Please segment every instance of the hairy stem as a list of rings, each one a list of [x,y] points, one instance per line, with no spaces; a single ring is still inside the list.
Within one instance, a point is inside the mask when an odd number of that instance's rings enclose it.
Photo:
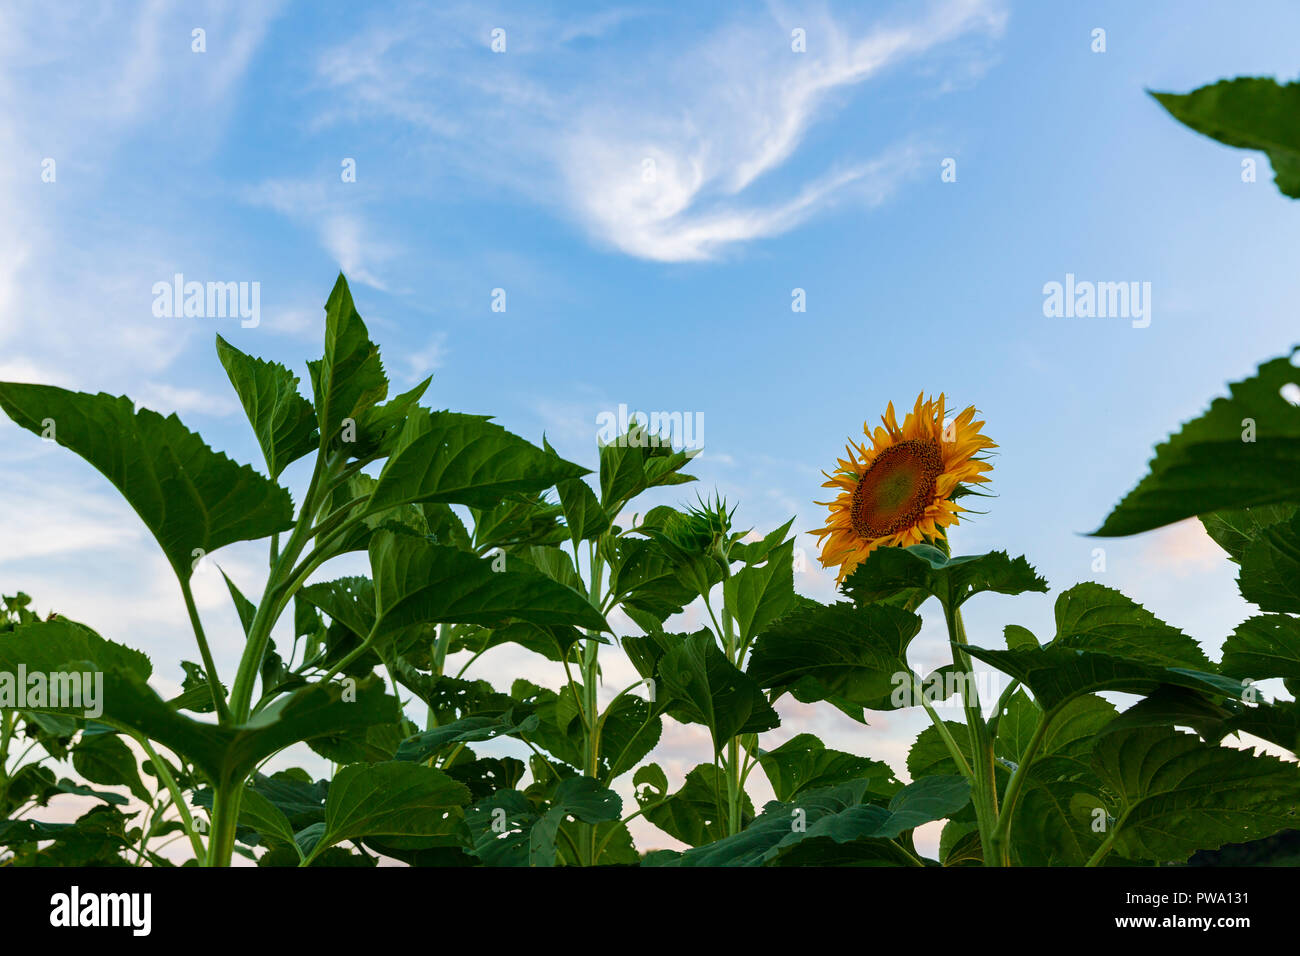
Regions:
[[[229,867],[233,856],[235,835],[242,796],[242,780],[219,785],[215,788],[214,797],[212,831],[209,839],[206,866],[211,867]]]
[[[196,856],[196,862],[203,863],[207,857],[207,852],[194,824],[192,815],[180,789],[167,766],[145,736],[133,732],[131,735],[141,747],[152,763],[155,774],[164,785],[177,809]]]
[[[232,715],[222,690],[215,663],[197,610],[189,580],[182,580],[181,587],[185,604],[202,659],[214,705],[219,721],[223,725],[231,723]]]
[[[969,780],[973,780],[973,773],[959,746],[944,722],[924,695],[923,690],[918,683],[914,688],[914,693],[919,693],[921,703],[962,774]]]
[[[974,684],[974,672],[970,657],[965,651],[967,640],[959,608],[950,593],[943,603],[950,641],[953,647],[954,663],[962,674],[961,691],[971,748],[973,796],[986,866],[998,866],[992,843],[993,830],[997,820],[998,806],[992,741],[983,717],[978,692]]]
[[[990,839],[993,851],[1001,866],[1010,866],[1010,850],[1009,835],[1014,811],[1030,767],[1033,762],[1051,724],[1059,711],[1054,709],[1041,714],[1038,724],[1021,757],[1019,762],[1008,783],[994,829]]]

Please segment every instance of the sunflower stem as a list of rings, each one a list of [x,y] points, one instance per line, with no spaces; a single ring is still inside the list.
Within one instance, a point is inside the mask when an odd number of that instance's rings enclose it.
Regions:
[[[950,641],[953,647],[954,663],[962,674],[961,691],[971,749],[973,800],[975,806],[985,866],[997,866],[1002,864],[994,842],[998,813],[998,801],[992,740],[983,717],[971,659],[965,651],[967,640],[958,604],[949,593],[943,603]]]

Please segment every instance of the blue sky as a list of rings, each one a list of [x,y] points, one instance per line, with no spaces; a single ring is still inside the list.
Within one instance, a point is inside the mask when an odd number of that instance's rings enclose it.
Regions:
[[[1194,524],[1117,542],[1083,538],[1142,474],[1152,445],[1256,364],[1291,347],[1300,216],[1276,191],[1262,155],[1256,184],[1241,182],[1241,154],[1194,135],[1165,115],[1143,89],[1181,91],[1238,73],[1293,78],[1300,9],[1285,3],[1044,4],[943,0],[934,3],[725,5],[293,4],[8,4],[0,14],[0,196],[9,224],[0,239],[0,377],[123,394],[180,417],[216,447],[260,467],[260,456],[213,352],[213,334],[298,370],[320,353],[324,297],[342,268],[398,387],[433,373],[432,404],[494,415],[512,430],[593,466],[598,415],[619,406],[703,414],[706,450],[692,472],[740,505],[738,520],[763,532],[792,516],[802,532],[822,523],[820,472],[889,400],[908,408],[922,389],[979,407],[999,448],[989,513],[953,533],[955,550],[1024,552],[1053,584],[1052,596],[976,601],[967,620],[974,641],[994,644],[1008,622],[1048,635],[1057,591],[1090,577],[1121,589],[1216,649],[1245,611],[1226,561]],[[193,653],[175,583],[137,519],[88,465],[0,422],[0,590],[16,589],[154,655],[160,688],[180,679],[176,658]],[[1070,273],[1082,280],[1151,282],[1151,326],[1136,329],[1124,318],[1044,318],[1043,286]],[[260,282],[261,322],[153,316],[151,287],[179,272],[189,280]],[[884,716],[866,731],[820,709],[789,705],[775,743],[802,729],[899,766],[918,725],[911,716]],[[233,670],[239,631],[216,575],[199,585],[220,661]],[[505,649],[479,673],[502,681],[519,671],[554,685],[545,663]],[[264,555],[238,546],[217,557],[247,590],[257,590]],[[701,738],[684,728],[664,741],[676,772],[702,758]],[[834,578],[816,569],[814,539],[803,536],[810,569],[796,580],[801,592],[830,601]],[[915,654],[937,666],[945,644],[931,621]],[[610,654],[611,686],[631,669]],[[792,289],[804,289],[808,311],[791,312]],[[492,289],[506,290],[506,312],[492,312]],[[805,30],[806,53],[791,51],[793,29]],[[505,52],[489,49],[494,28],[505,30]],[[1092,52],[1094,28],[1105,29],[1106,52]],[[1106,548],[1106,571],[1093,571],[1094,547]],[[192,52],[193,29],[205,30],[206,52]],[[344,160],[356,160],[356,182],[341,181]],[[55,182],[40,179],[44,159],[55,160]],[[673,488],[652,501],[680,502],[687,492]]]

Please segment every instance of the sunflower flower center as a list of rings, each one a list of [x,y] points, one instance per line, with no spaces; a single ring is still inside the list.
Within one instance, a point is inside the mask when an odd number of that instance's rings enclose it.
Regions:
[[[882,451],[859,480],[852,496],[851,520],[854,531],[863,538],[876,538],[894,534],[915,524],[934,500],[937,479],[943,470],[942,454],[937,443],[926,439],[909,439],[897,443]]]

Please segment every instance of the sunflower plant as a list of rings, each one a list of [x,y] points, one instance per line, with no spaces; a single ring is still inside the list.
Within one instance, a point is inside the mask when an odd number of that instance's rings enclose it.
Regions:
[[[99,722],[15,707],[0,706],[0,848],[0,866],[49,865],[120,865],[124,863],[155,864],[166,861],[158,853],[169,843],[184,838],[188,831],[168,791],[159,784],[146,785],[153,767],[146,761],[143,775],[132,751]],[[52,612],[42,619],[33,609],[31,596],[21,593],[0,597],[0,638],[21,627],[59,620]],[[71,796],[90,805],[74,822],[44,822],[32,815]],[[131,811],[128,797],[108,787],[125,787],[145,808]],[[70,763],[79,781],[58,774],[59,765]],[[41,842],[56,841],[43,851]]]
[[[1094,534],[1129,535],[1196,518],[1239,570],[1240,593],[1258,610],[1224,639],[1221,659],[1117,590],[1084,581],[1057,594],[1051,636],[1009,622],[999,635],[967,633],[961,610],[977,595],[1046,592],[1047,584],[1023,556],[954,553],[951,539],[992,477],[991,442],[973,406],[950,417],[945,397],[918,399],[900,423],[892,404],[829,471],[819,560],[834,571],[840,599],[827,605],[795,593],[792,521],[761,536],[733,529],[735,509],[719,497],[677,507],[647,504],[650,491],[694,480],[683,471],[693,456],[636,426],[601,448],[594,473],[481,417],[421,405],[430,381],[392,397],[380,357],[341,275],[327,301],[324,352],[299,376],[218,338],[217,351],[265,458],[262,470],[230,460],[181,423],[116,396],[0,382],[0,409],[21,426],[76,453],[117,487],[154,537],[172,570],[193,643],[177,663],[182,693],[166,700],[152,688],[149,657],[14,595],[0,607],[0,690],[12,694],[12,675],[90,673],[103,679],[102,711],[91,714],[49,694],[0,699],[0,865],[172,865],[179,846],[188,865],[227,866],[238,853],[262,866],[484,865],[817,866],[1149,865],[1214,860],[1215,850],[1300,829],[1300,709],[1300,486],[1294,475],[1300,456],[1300,351],[1269,360],[1157,448],[1148,472]],[[1251,78],[1158,98],[1175,117],[1224,142],[1270,153],[1282,192],[1294,196],[1295,87]],[[887,764],[798,733],[771,747],[784,699],[830,705],[865,728],[871,714],[919,707],[929,722],[907,752],[907,783]],[[265,579],[224,581],[238,622],[239,663],[223,674],[192,588],[195,571],[235,542],[263,543]],[[506,689],[474,676],[478,661],[507,643],[549,660],[558,690],[518,678]],[[654,757],[667,720],[705,727],[710,747],[676,790]],[[928,676],[912,670],[908,650],[932,607],[943,615],[952,660]],[[639,851],[629,826],[640,815],[686,848]],[[640,678],[605,699],[602,666],[621,651]],[[39,820],[41,810],[78,799],[88,809],[72,823]],[[937,854],[922,852],[915,830],[941,824]],[[758,769],[775,797],[757,811],[750,800]],[[626,813],[615,784],[630,774],[637,806]],[[1002,677],[998,695],[981,699],[981,675]],[[962,720],[939,714],[956,697]],[[369,573],[340,574],[349,558]]]
[[[199,815],[190,829],[197,863],[227,866],[238,845],[266,847],[265,861],[307,864],[351,855],[372,863],[379,854],[447,860],[472,848],[465,810],[509,768],[477,762],[465,747],[452,764],[436,767],[402,749],[413,729],[401,706],[399,673],[441,705],[458,691],[489,699],[480,728],[458,731],[461,742],[492,737],[511,712],[484,689],[432,686],[446,625],[518,625],[530,637],[579,628],[596,635],[608,630],[604,615],[583,595],[525,561],[494,566],[459,535],[453,505],[472,510],[501,535],[517,509],[534,518],[543,491],[587,471],[508,432],[487,418],[420,406],[428,381],[392,398],[380,358],[341,275],[326,304],[325,354],[308,364],[311,399],[300,394],[298,377],[281,365],[250,356],[218,337],[217,350],[265,457],[265,475],[212,449],[175,417],[135,408],[130,399],[30,384],[0,383],[0,407],[18,424],[79,454],[118,489],[152,532],[175,574],[199,660],[185,663],[187,693],[168,702],[148,686],[153,664],[145,656],[70,620],[20,621],[0,641],[0,670],[54,673],[87,667],[104,678],[103,731],[143,747],[176,807]],[[226,544],[265,540],[269,570],[257,599],[226,578],[243,632],[243,651],[233,677],[219,674],[191,584],[198,566]],[[316,781],[299,769],[263,775],[264,763],[287,748],[305,743],[339,767],[331,781]],[[316,582],[322,565],[356,552],[367,557],[371,575]],[[288,466],[306,457],[311,468],[297,506],[279,480]],[[28,711],[70,717],[67,704],[46,699]]]
[[[803,734],[765,757],[776,796],[744,831],[682,853],[653,853],[647,862],[674,865],[1153,865],[1213,859],[1216,848],[1259,840],[1300,827],[1299,714],[1294,698],[1300,685],[1300,563],[1300,489],[1293,466],[1300,457],[1300,410],[1286,398],[1300,386],[1296,353],[1267,363],[1158,448],[1149,473],[1104,522],[1097,535],[1131,535],[1195,516],[1240,568],[1240,592],[1261,610],[1229,635],[1216,664],[1192,638],[1117,591],[1089,581],[1067,589],[1055,601],[1055,634],[1045,641],[1017,623],[1005,626],[1000,648],[986,635],[968,638],[960,610],[976,594],[1044,592],[1048,586],[1025,559],[1000,552],[953,556],[948,535],[964,515],[959,501],[990,478],[989,442],[972,407],[946,420],[944,400],[919,400],[900,426],[893,408],[840,458],[826,485],[836,490],[821,538],[823,566],[835,568],[843,600],[828,606],[803,599],[758,634],[746,671],[776,702],[787,693],[800,702],[825,701],[864,725],[868,713],[920,706],[931,722],[908,751],[909,784]],[[1155,94],[1175,118],[1228,144],[1268,151],[1282,192],[1295,196],[1294,162],[1296,84],[1240,78],[1182,95]],[[918,611],[933,599],[944,615],[952,658],[964,721],[943,720],[925,681],[908,666],[908,646],[922,627]],[[918,824],[944,820],[937,861],[922,858],[910,833]],[[1007,683],[994,702],[980,700],[973,661],[1000,673]],[[1121,710],[1114,693],[1136,700]],[[1262,741],[1282,756],[1250,748]]]
[[[1114,590],[1089,582],[1067,589],[1056,600],[1056,634],[1044,643],[1024,627],[1008,625],[1002,649],[969,640],[960,615],[963,605],[978,594],[1047,591],[1046,583],[1023,558],[1001,552],[953,557],[947,537],[964,512],[956,501],[989,478],[988,441],[972,407],[947,421],[944,401],[921,398],[900,426],[892,407],[827,477],[837,491],[822,536],[822,564],[835,568],[845,600],[828,606],[803,599],[759,634],[747,670],[774,702],[787,693],[802,702],[826,701],[865,725],[868,712],[920,706],[931,720],[908,752],[909,785],[806,739],[786,775],[772,774],[778,795],[744,832],[680,854],[653,854],[650,861],[675,865],[799,865],[810,863],[897,865],[1144,865],[1183,861],[1199,851],[1262,837],[1296,825],[1300,783],[1293,764],[1275,757],[1220,745],[1225,736],[1247,730],[1295,750],[1294,704],[1259,705],[1257,691],[1238,676],[1247,667],[1279,668],[1228,656],[1221,666],[1210,661],[1195,641]],[[948,671],[965,720],[944,721],[933,705],[948,696],[908,667],[908,647],[922,627],[919,611],[933,598],[944,615],[953,656]],[[944,820],[937,861],[924,860],[910,834],[916,824]],[[975,660],[1001,673],[1007,684],[995,701],[980,700]],[[1105,692],[1136,695],[1138,702],[1121,713]],[[1250,528],[1250,522],[1232,516],[1232,529]]]
[[[677,510],[665,507],[650,512],[641,530],[665,553],[689,599],[701,603],[709,624],[689,634],[672,634],[653,627],[645,636],[625,638],[624,646],[640,672],[655,687],[655,709],[678,720],[707,726],[712,746],[712,761],[692,768],[679,792],[668,794],[666,775],[656,763],[639,769],[633,781],[644,788],[637,794],[647,819],[678,840],[697,847],[711,838],[738,834],[754,819],[754,808],[745,790],[748,776],[761,762],[759,734],[776,728],[781,721],[759,684],[744,669],[758,631],[789,609],[797,599],[793,587],[794,539],[787,536],[793,519],[757,540],[747,540],[752,533],[732,530],[735,509],[717,496]]]
[[[616,613],[643,634],[665,637],[664,623],[696,598],[700,581],[726,575],[718,557],[746,555],[755,566],[780,540],[743,544],[720,527],[731,515],[715,513],[699,539],[701,513],[635,505],[648,490],[694,480],[682,471],[693,455],[636,426],[601,448],[594,485],[544,441],[536,447],[485,418],[421,406],[429,380],[391,398],[381,359],[341,275],[326,304],[325,352],[309,365],[308,395],[289,368],[251,356],[218,337],[217,351],[263,452],[265,472],[232,462],[179,422],[119,398],[38,385],[0,382],[0,406],[16,423],[77,453],[116,486],[153,534],[171,566],[192,631],[194,653],[181,661],[183,693],[166,701],[148,684],[154,666],[144,655],[63,618],[40,619],[15,597],[0,642],[0,672],[90,670],[104,677],[104,712],[91,722],[54,698],[0,712],[4,755],[23,725],[51,760],[70,758],[84,779],[124,786],[150,809],[144,825],[129,826],[120,792],[96,792],[14,760],[4,774],[8,797],[36,797],[14,805],[0,837],[19,863],[73,859],[88,830],[101,834],[106,859],[126,859],[133,840],[148,863],[166,865],[161,838],[187,837],[195,864],[224,867],[237,853],[265,866],[373,865],[384,856],[414,865],[629,864],[639,859],[626,823],[643,813],[666,821],[651,804],[625,815],[613,782],[634,769],[659,741],[664,713],[717,725],[730,685],[695,687],[644,679],[602,700],[600,651],[612,641],[608,616]],[[261,584],[221,573],[242,632],[243,651],[233,675],[221,673],[192,589],[195,571],[228,544],[261,540],[268,566]],[[555,662],[564,673],[559,691],[521,679],[502,689],[472,675],[476,661],[507,642]],[[51,788],[108,803],[72,828],[22,819],[52,796]],[[270,771],[288,752],[324,760],[333,770],[324,780],[297,766]],[[739,783],[733,772],[725,817],[741,828]],[[304,477],[296,507],[282,476],[300,460]],[[757,615],[747,596],[727,604],[752,632]],[[699,640],[668,647],[670,662],[693,663]],[[348,558],[367,562],[369,574],[329,573]],[[745,705],[772,711],[753,684]],[[742,722],[717,735],[728,742],[751,729]],[[510,740],[527,749],[528,764],[506,753]],[[157,786],[138,783],[137,760]],[[791,595],[787,545],[783,588]],[[780,610],[768,600],[762,621]],[[706,676],[719,678],[712,654]]]

